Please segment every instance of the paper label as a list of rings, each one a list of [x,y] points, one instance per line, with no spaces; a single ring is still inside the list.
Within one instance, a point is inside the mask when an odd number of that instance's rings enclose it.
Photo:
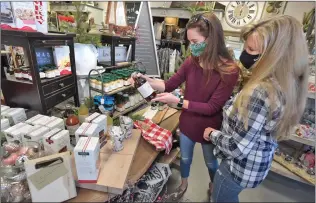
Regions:
[[[143,97],[144,98],[146,98],[151,95],[154,91],[148,82],[145,83],[141,86],[138,88],[137,89],[139,92]]]
[[[79,128],[79,124],[72,126],[68,126],[67,124],[67,130],[68,130],[70,135],[75,135],[76,130]]]
[[[68,172],[67,168],[65,166],[63,163],[57,164],[52,163],[50,166],[45,167],[41,169],[37,172],[28,177],[29,179],[36,188],[37,190],[41,190],[42,189],[56,180],[61,177],[67,174]]]
[[[104,103],[104,98],[101,98],[101,102],[100,100],[102,106]]]

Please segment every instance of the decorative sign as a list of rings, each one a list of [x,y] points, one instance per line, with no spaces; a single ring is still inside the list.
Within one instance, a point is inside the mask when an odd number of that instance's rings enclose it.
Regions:
[[[47,65],[54,64],[54,60],[53,53],[51,48],[35,48],[37,62],[38,66],[42,66]]]
[[[127,24],[130,26],[134,26],[136,22],[138,14],[139,14],[139,11],[141,2],[125,2],[126,14]]]

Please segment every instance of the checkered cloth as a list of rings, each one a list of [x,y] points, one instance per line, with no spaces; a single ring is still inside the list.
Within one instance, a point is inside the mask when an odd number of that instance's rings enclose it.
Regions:
[[[277,90],[278,94],[275,100],[275,108],[272,109],[271,101],[269,98],[269,92],[258,85],[250,96],[251,97],[247,106],[248,114],[248,129],[245,130],[244,125],[244,121],[238,112],[232,113],[234,99],[227,102],[223,109],[223,119],[221,131],[214,131],[211,135],[211,139],[215,146],[214,152],[215,156],[224,160],[230,165],[230,170],[233,177],[236,182],[243,187],[248,188],[253,188],[262,182],[269,172],[272,162],[274,152],[277,146],[277,143],[274,136],[278,121],[281,117],[284,110],[285,101],[280,89]],[[273,86],[278,88],[278,83]],[[272,111],[270,115],[270,110]]]
[[[143,138],[151,144],[155,146],[157,151],[161,151],[165,150],[166,155],[167,153],[168,155],[171,150],[172,146],[172,133],[166,129],[162,128],[148,119],[143,120],[145,121],[136,121],[134,122],[134,126],[142,131],[142,134]]]

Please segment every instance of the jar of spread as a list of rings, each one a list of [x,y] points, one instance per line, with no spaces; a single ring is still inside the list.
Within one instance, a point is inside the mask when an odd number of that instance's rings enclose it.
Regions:
[[[76,145],[76,141],[75,134],[76,130],[78,129],[80,124],[79,120],[77,116],[73,114],[70,114],[67,119],[66,121],[66,125],[68,132],[69,130],[70,139],[70,143],[74,146]]]

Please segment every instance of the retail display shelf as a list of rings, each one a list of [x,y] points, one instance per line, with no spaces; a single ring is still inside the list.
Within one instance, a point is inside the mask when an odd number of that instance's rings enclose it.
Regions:
[[[297,136],[298,135],[292,134],[291,133],[290,139],[297,142],[307,145],[311,146],[315,146],[315,140],[305,138]]]
[[[289,170],[277,162],[273,160],[271,167],[271,169],[270,170],[275,173],[280,174],[278,175],[284,176],[291,179],[307,184],[311,184],[310,183],[293,173]]]
[[[99,93],[103,94],[104,93],[106,95],[112,95],[123,91],[128,89],[132,87],[132,85],[128,85],[130,86],[126,86],[119,88],[118,88],[112,91],[108,92],[101,92],[103,91],[95,88],[92,88],[91,86],[91,90],[92,90]]]
[[[123,115],[130,112],[135,109],[146,103],[145,99],[144,101],[143,99],[142,101],[135,105],[129,108],[128,108],[121,112],[117,111],[115,111],[113,115],[113,119],[115,119],[122,115]]]

